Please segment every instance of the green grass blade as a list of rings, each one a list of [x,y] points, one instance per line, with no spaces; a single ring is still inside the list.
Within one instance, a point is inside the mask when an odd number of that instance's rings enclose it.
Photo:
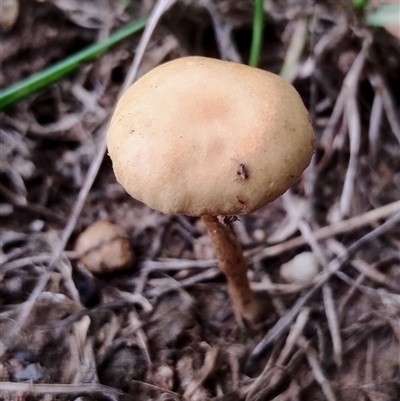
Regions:
[[[143,18],[132,23],[122,28],[103,41],[92,45],[65,59],[31,76],[16,83],[0,92],[0,111],[36,92],[47,87],[75,71],[84,63],[91,61],[108,50],[112,46],[118,43],[124,39],[140,31],[146,26],[147,18]]]
[[[363,11],[365,9],[369,2],[369,0],[353,0],[352,4],[354,9],[357,11]]]
[[[249,65],[255,67],[259,65],[260,56],[262,47],[263,40],[264,22],[264,8],[263,10],[264,0],[255,0],[253,24],[252,40],[250,56],[249,61]]]
[[[392,25],[396,25],[400,27],[400,4],[387,4],[381,6],[367,15],[366,20],[366,24],[370,26],[374,26],[381,27]]]

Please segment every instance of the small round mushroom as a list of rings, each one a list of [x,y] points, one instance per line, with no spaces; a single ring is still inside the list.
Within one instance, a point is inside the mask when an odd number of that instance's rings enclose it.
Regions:
[[[101,274],[123,270],[130,268],[134,263],[135,257],[126,233],[121,227],[103,219],[92,224],[86,230],[81,233],[76,242],[75,249],[81,261],[92,274]]]
[[[320,270],[319,265],[313,253],[311,252],[304,252],[297,255],[290,261],[281,265],[280,274],[283,279],[289,283],[292,283],[306,285],[310,284],[313,280],[318,274]]]
[[[263,313],[250,288],[247,276],[247,268],[241,247],[230,224],[236,215],[250,213],[272,201],[285,192],[300,176],[311,160],[314,148],[314,135],[307,110],[295,88],[275,74],[240,64],[202,57],[186,57],[163,64],[142,77],[126,91],[117,104],[107,136],[108,149],[117,179],[131,196],[164,213],[201,216],[213,241],[220,267],[227,277],[229,290],[235,307],[245,319],[255,322],[261,318]]]
[[[19,0],[1,0],[0,5],[0,32],[7,32],[11,30],[15,24],[17,20],[19,13],[20,8],[19,4]]]

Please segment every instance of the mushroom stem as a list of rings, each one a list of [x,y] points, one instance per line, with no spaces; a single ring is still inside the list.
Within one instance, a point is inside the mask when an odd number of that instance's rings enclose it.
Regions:
[[[247,264],[241,247],[238,241],[235,233],[231,227],[221,224],[216,217],[209,215],[202,215],[202,219],[207,229],[212,240],[219,263],[220,268],[227,278],[228,282],[228,288],[233,305],[243,318],[252,323],[258,323],[262,316],[262,311],[260,303],[256,299],[253,292],[251,291],[247,275]]]

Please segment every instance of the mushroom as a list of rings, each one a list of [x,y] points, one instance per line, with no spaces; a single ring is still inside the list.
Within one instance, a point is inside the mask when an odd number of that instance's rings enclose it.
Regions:
[[[230,224],[235,219],[229,216],[251,213],[277,198],[296,182],[311,160],[314,148],[314,135],[307,110],[295,88],[275,74],[240,64],[202,57],[186,57],[160,65],[135,82],[121,97],[113,114],[107,137],[108,148],[116,178],[131,196],[164,213],[201,217],[212,239],[221,270],[227,277],[229,291],[235,308],[247,321],[256,322],[262,318],[263,311],[250,288],[247,276],[247,265],[240,245]]]
[[[19,0],[1,0],[0,5],[0,32],[9,32],[14,26],[18,18],[19,13],[20,9]]]
[[[291,260],[281,265],[280,272],[281,277],[287,282],[295,284],[306,285],[310,284],[320,271],[320,267],[317,260],[312,252],[304,252],[297,255]]]
[[[101,220],[95,222],[88,227],[79,236],[75,245],[75,249],[81,261],[92,274],[101,274],[128,269],[134,264],[135,257],[126,233],[121,227],[106,220]]]

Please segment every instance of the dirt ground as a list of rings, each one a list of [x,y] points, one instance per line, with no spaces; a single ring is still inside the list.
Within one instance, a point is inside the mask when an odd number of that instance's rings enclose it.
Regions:
[[[165,216],[130,198],[115,179],[108,156],[103,157],[105,128],[120,91],[135,67],[134,56],[140,57],[140,44],[146,47],[135,77],[170,59],[195,54],[247,63],[251,43],[253,3],[245,0],[177,1],[168,9],[160,8],[162,17],[150,38],[139,43],[141,34],[133,35],[92,63],[83,65],[77,72],[1,112],[0,255],[0,400],[34,400],[293,401],[400,401],[400,40],[382,28],[368,28],[347,1],[265,1],[265,29],[260,68],[281,74],[295,85],[309,110],[318,142],[313,160],[301,179],[288,193],[266,207],[233,223],[249,264],[249,275],[254,291],[270,305],[271,312],[262,327],[249,327],[234,314],[224,278],[218,269],[212,245],[201,220],[182,216]],[[63,0],[21,0],[17,23],[1,37],[0,88],[4,88],[104,38],[127,22],[151,14],[153,1]],[[125,229],[137,261],[126,271],[92,275],[73,250],[77,237],[84,229],[99,220],[108,220]],[[319,264],[319,274],[307,283],[289,282],[282,275],[282,266],[305,253]],[[308,264],[296,266],[301,271]]]

